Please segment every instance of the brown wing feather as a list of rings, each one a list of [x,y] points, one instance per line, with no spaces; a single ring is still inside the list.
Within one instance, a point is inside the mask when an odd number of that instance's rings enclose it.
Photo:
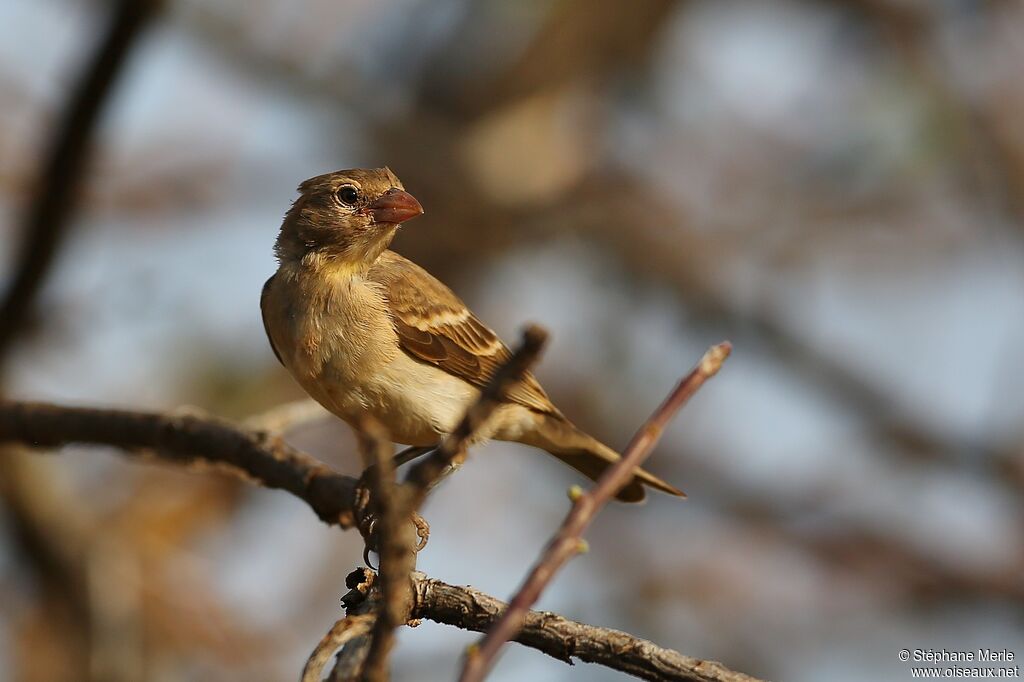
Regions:
[[[414,358],[430,363],[482,389],[499,367],[507,361],[511,353],[495,333],[481,322],[450,289],[416,264],[393,252],[387,250],[376,262],[369,272],[369,279],[383,285],[400,343],[404,351]],[[509,399],[539,412],[561,416],[533,375],[528,373],[524,381],[510,391]]]

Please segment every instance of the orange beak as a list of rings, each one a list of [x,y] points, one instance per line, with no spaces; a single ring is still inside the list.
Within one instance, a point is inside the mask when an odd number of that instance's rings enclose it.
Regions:
[[[399,224],[424,213],[422,206],[411,194],[393,187],[385,193],[369,206],[369,210],[375,222],[384,223]]]

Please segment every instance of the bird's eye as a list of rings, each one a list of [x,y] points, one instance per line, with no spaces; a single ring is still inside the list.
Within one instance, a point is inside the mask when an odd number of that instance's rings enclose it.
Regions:
[[[350,185],[345,185],[337,190],[336,195],[338,201],[344,205],[351,206],[355,205],[359,198],[359,193],[357,189]]]

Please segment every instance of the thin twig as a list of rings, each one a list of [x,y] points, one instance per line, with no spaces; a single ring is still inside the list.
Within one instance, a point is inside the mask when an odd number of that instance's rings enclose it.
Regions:
[[[389,656],[393,646],[395,629],[406,622],[412,607],[412,594],[410,578],[416,562],[416,535],[408,514],[404,513],[408,508],[404,491],[396,484],[391,442],[383,428],[376,420],[367,417],[362,420],[359,430],[359,445],[367,470],[376,520],[375,526],[379,567],[377,586],[380,596],[372,638],[362,678],[370,682],[386,682],[389,678]]]
[[[307,660],[302,673],[301,682],[320,682],[323,670],[334,652],[351,640],[357,637],[366,635],[372,629],[375,618],[373,614],[363,614],[347,616],[337,621],[319,642]]]
[[[223,420],[199,414],[171,414],[60,406],[49,404],[0,400],[0,442],[15,442],[37,447],[58,447],[73,443],[116,446],[131,454],[147,449],[154,450],[161,458],[182,463],[202,462],[228,465],[231,472],[259,481],[265,487],[285,490],[307,502],[324,522],[348,529],[354,526],[353,507],[357,479],[340,474],[313,458],[264,433],[247,431]]]
[[[21,253],[17,259],[18,267],[0,302],[0,358],[23,326],[63,240],[86,163],[93,133],[112,88],[141,32],[160,4],[155,0],[120,0],[114,10],[108,30],[69,97],[34,184],[32,197],[23,220]]]
[[[494,412],[506,399],[509,391],[522,380],[538,358],[547,340],[548,334],[544,329],[536,325],[529,325],[524,329],[521,342],[505,363],[497,370],[481,393],[476,403],[469,408],[455,430],[445,438],[436,450],[413,467],[404,482],[413,487],[411,503],[414,511],[421,506],[427,494],[449,466],[462,456],[476,433],[483,427]]]
[[[262,413],[251,416],[245,419],[244,424],[247,428],[254,430],[261,430],[275,433],[283,434],[310,423],[328,418],[331,414],[313,399],[301,399],[275,406]]]
[[[640,465],[654,447],[671,418],[708,379],[716,374],[731,351],[731,344],[724,342],[709,349],[700,362],[680,383],[637,432],[623,453],[622,459],[604,473],[590,492],[579,494],[557,533],[551,540],[503,615],[477,646],[472,647],[466,656],[459,682],[478,682],[486,676],[505,642],[515,637],[522,627],[527,613],[557,572],[571,558],[587,549],[582,536],[599,510],[630,480],[636,467]]]
[[[374,420],[366,419],[360,429],[360,451],[364,453],[365,475],[371,487],[369,505],[375,514],[372,524],[358,524],[369,549],[376,545],[380,559],[379,583],[380,599],[379,614],[362,678],[371,682],[383,682],[388,679],[388,657],[393,644],[395,629],[409,620],[412,607],[410,576],[415,567],[416,536],[409,522],[433,487],[458,461],[477,432],[483,428],[492,414],[506,399],[509,390],[522,380],[539,356],[548,334],[538,326],[531,325],[524,330],[521,344],[495,373],[477,400],[467,411],[457,427],[430,456],[413,467],[402,486],[394,485],[394,466],[386,436]]]

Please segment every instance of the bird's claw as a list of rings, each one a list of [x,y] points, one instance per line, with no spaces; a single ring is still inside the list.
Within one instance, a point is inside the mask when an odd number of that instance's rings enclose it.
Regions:
[[[379,552],[378,522],[379,518],[373,507],[372,498],[369,487],[361,483],[356,487],[354,508],[356,525],[364,541],[363,559],[367,566],[374,568],[370,561],[370,552]],[[410,520],[415,527],[418,541],[413,551],[417,553],[423,550],[428,543],[430,531],[429,523],[418,513],[414,511],[411,515]]]
[[[426,546],[429,539],[430,529],[429,523],[415,511],[412,514],[411,520],[416,527],[416,531],[419,541],[413,550],[417,553],[423,550]]]

